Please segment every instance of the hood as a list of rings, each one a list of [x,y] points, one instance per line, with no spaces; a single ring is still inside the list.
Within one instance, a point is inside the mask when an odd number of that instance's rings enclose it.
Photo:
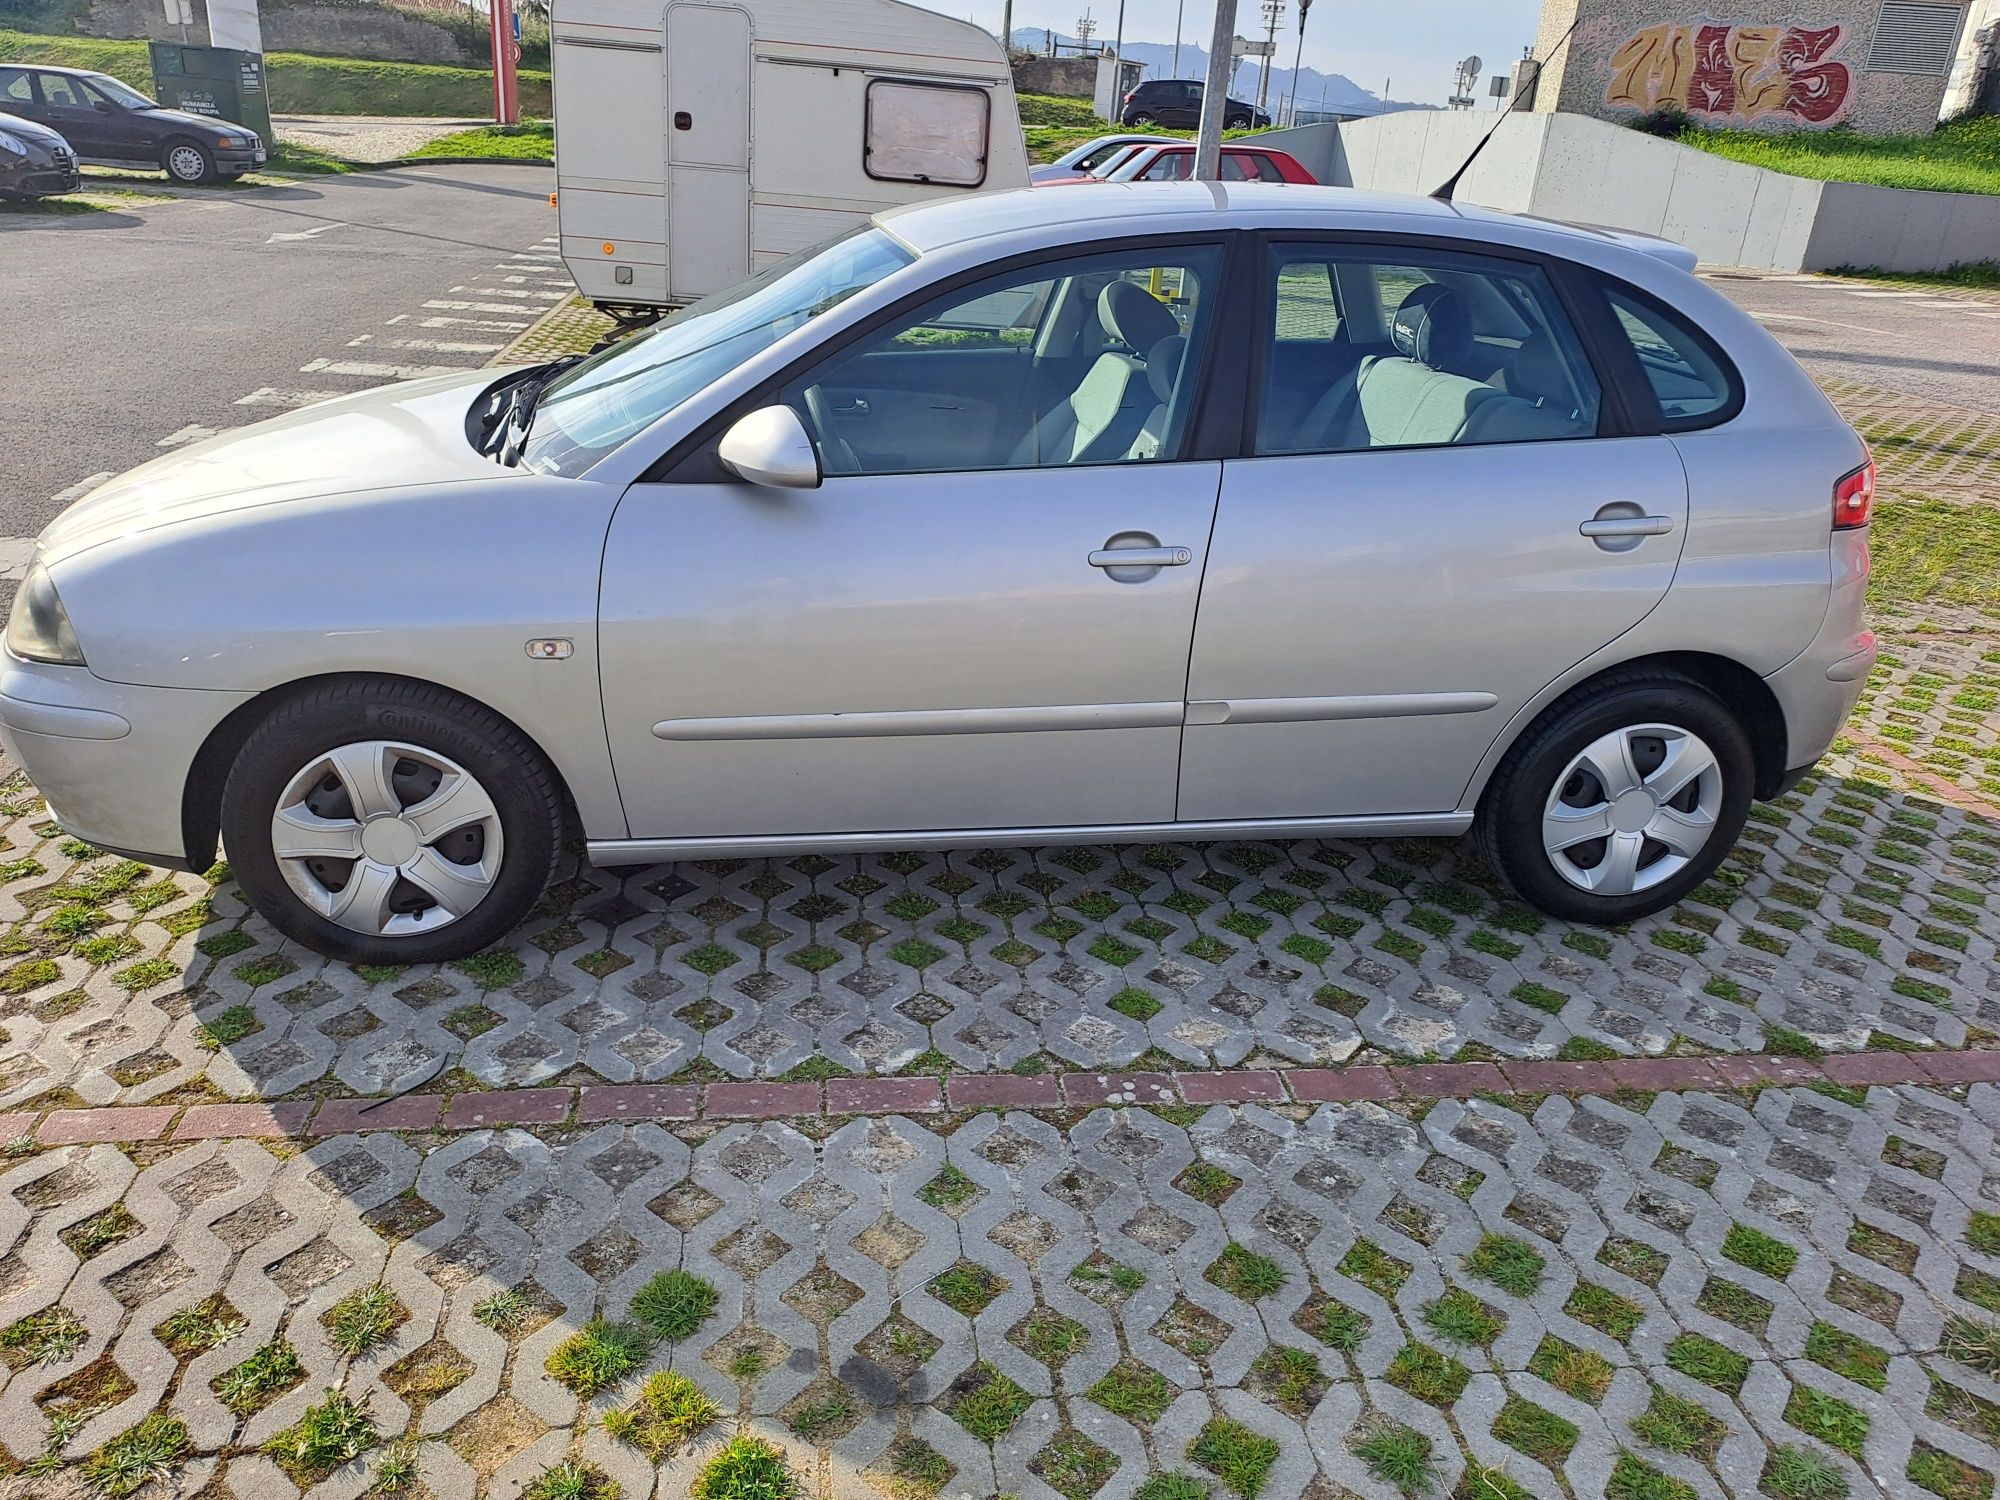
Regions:
[[[0,130],[16,136],[28,142],[45,147],[61,146],[67,148],[67,141],[55,130],[47,126],[0,111]]]
[[[42,532],[38,547],[50,565],[105,542],[158,528],[266,505],[467,480],[504,481],[521,473],[490,462],[470,445],[464,422],[473,399],[506,371],[489,368],[393,385],[327,401],[189,445],[108,481],[70,506]]]
[[[163,122],[201,132],[208,138],[221,131],[238,132],[255,137],[259,134],[252,127],[218,116],[203,115],[166,107],[133,112],[150,121]]]

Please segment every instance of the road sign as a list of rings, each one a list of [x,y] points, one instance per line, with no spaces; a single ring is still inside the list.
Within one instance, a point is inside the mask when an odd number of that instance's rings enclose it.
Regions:
[[[1243,41],[1238,56],[1267,57],[1273,55],[1276,46],[1270,39]]]

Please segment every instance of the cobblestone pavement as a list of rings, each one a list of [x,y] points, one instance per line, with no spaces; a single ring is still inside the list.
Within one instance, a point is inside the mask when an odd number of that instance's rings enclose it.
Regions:
[[[1148,1476],[1181,1470],[1275,1500],[1394,1494],[1356,1450],[1386,1432],[1428,1447],[1439,1493],[1573,1495],[1915,1494],[1944,1474],[1943,1495],[1985,1495],[2000,1461],[2000,1180],[1993,1175],[2000,1092],[1982,1083],[1968,1093],[1917,1088],[1458,1101],[1395,1112],[1374,1104],[967,1115],[664,1129],[651,1125],[334,1137],[297,1152],[243,1140],[134,1151],[103,1145],[51,1149],[0,1170],[0,1438],[27,1462],[66,1413],[72,1453],[90,1452],[158,1407],[186,1425],[185,1490],[246,1499],[297,1492],[265,1447],[336,1386],[364,1406],[382,1440],[413,1439],[429,1495],[509,1494],[567,1454],[595,1463],[632,1497],[689,1495],[692,1473],[737,1422],[778,1443],[813,1495],[1132,1496]],[[678,1268],[713,1285],[714,1309],[691,1334],[641,1350],[634,1374],[583,1403],[549,1374],[550,1357],[593,1316],[622,1317],[651,1277]],[[715,1429],[660,1466],[601,1425],[657,1369],[681,1371],[720,1409]],[[352,1356],[339,1346],[357,1293],[375,1299],[374,1341]],[[332,1473],[315,1494],[356,1495],[392,1447]],[[1772,1490],[1769,1475],[1804,1452],[1829,1488]],[[63,1354],[32,1364],[26,1329],[71,1328]],[[282,1374],[245,1385],[253,1350]]]
[[[0,791],[0,1115],[0,1302],[0,1433],[20,1496],[135,1493],[158,1464],[201,1500],[353,1496],[420,1466],[404,1494],[517,1497],[565,1460],[593,1464],[632,1497],[681,1496],[735,1425],[777,1442],[811,1494],[1181,1499],[1212,1492],[1323,1500],[1411,1493],[1664,1500],[1723,1495],[1989,1497],[2000,1465],[2000,1098],[1987,1067],[2000,1040],[2000,617],[1991,513],[2000,489],[1992,419],[1838,383],[1829,387],[1883,460],[1881,665],[1833,758],[1791,796],[1762,808],[1719,876],[1680,909],[1616,932],[1567,928],[1512,903],[1463,844],[1303,842],[882,855],[570,871],[497,951],[440,969],[356,970],[295,949],[245,909],[225,871],[168,877],[57,835],[31,787]],[[1370,1063],[1753,1054],[1775,1086],[1727,1093],[1751,1072],[1693,1064],[1704,1092],[1636,1094],[1608,1071],[1589,1098],[1493,1091],[1466,1099],[1314,1103]],[[674,1267],[714,1284],[715,1312],[582,1404],[546,1368],[578,1369],[572,1338]],[[709,1118],[581,1125],[606,1086],[801,1079],[739,1124]],[[1070,1070],[1280,1069],[1264,1105],[1055,1081]],[[281,1100],[272,1138],[188,1141],[190,1115],[111,1116],[105,1106],[187,1106]],[[722,1413],[700,1442],[668,1452],[665,1387],[640,1396],[644,1371],[688,1375]],[[300,1434],[338,1425],[329,1387],[362,1404],[378,1442],[360,1462],[314,1469]],[[1047,1103],[1040,1111],[964,1113],[975,1094],[845,1079],[950,1074]],[[562,303],[529,331],[542,358],[595,331]],[[1829,1053],[1816,1087],[1790,1087],[1784,1061]],[[361,1100],[414,1091],[435,1099],[360,1116]]]

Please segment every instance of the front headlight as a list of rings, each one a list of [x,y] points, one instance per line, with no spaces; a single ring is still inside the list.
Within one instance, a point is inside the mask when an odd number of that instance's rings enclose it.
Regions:
[[[28,155],[28,149],[23,139],[4,131],[0,131],[0,153],[4,153],[24,157]]]
[[[6,631],[7,648],[16,658],[59,665],[82,666],[87,665],[65,610],[45,567],[38,560],[30,567],[15,596]]]

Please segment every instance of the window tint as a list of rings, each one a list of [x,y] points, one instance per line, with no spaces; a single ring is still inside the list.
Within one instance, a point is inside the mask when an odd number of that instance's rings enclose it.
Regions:
[[[32,102],[32,92],[27,71],[16,68],[0,68],[0,100],[9,100],[20,103]]]
[[[1264,299],[1273,332],[1259,415],[1258,453],[1270,454],[1340,452],[1393,447],[1508,443],[1591,436],[1597,428],[1601,389],[1567,317],[1542,272],[1531,264],[1449,252],[1381,256],[1364,247],[1273,246]]]
[[[941,297],[789,383],[779,395],[806,422],[828,476],[957,471],[1156,461],[1177,456],[1192,410],[1198,357],[1218,279],[1220,251],[1211,246],[1079,257],[992,279]]]
[[[59,75],[44,73],[40,75],[42,96],[47,105],[61,107],[87,107],[87,103],[77,85],[69,78]]]
[[[1667,430],[1704,425],[1706,420],[1735,407],[1737,387],[1710,340],[1655,303],[1612,290],[1607,293],[1618,324],[1630,342],[1661,409],[1662,424]]]

